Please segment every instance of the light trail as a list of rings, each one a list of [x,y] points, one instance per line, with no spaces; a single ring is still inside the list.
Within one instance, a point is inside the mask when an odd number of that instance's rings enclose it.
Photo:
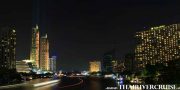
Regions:
[[[33,84],[34,87],[37,87],[46,85],[56,83],[60,81],[58,80],[55,80],[51,81],[43,82],[41,83]]]
[[[15,87],[20,86],[26,85],[26,83],[21,83],[23,84],[17,84],[4,86],[0,86],[0,89],[11,88]]]
[[[75,84],[69,85],[68,85],[61,87],[58,88],[62,88],[60,89],[65,88],[76,86],[82,84],[84,82],[81,78],[77,78],[81,81]]]

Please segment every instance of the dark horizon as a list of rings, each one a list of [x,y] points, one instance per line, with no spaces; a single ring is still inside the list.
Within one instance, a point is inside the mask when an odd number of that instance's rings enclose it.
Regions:
[[[172,1],[164,0],[165,1],[157,0],[139,0],[135,1],[129,0],[112,0],[114,1],[106,0],[89,0],[85,1],[81,0],[40,0],[39,11],[39,21],[41,36],[47,33],[48,35],[50,46],[50,57],[56,54],[57,60],[58,68],[64,70],[88,70],[88,61],[96,59],[100,60],[104,53],[115,48],[119,52],[117,57],[121,59],[126,53],[133,53],[134,43],[134,38],[135,32],[145,30],[149,27],[167,24],[180,23],[180,7],[177,0]],[[27,59],[30,53],[31,37],[31,31],[35,21],[36,15],[34,11],[34,5],[33,1],[28,1],[10,1],[11,3],[7,1],[0,1],[3,3],[0,7],[1,14],[0,17],[0,28],[7,26],[12,26],[16,28],[17,34],[17,45],[16,56],[17,60]]]

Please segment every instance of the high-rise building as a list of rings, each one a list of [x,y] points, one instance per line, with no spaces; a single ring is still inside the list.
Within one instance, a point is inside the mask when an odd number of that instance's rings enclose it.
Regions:
[[[146,67],[145,66],[146,64],[150,64],[154,65],[156,63],[162,63],[166,65],[168,61],[174,60],[180,57],[180,24],[174,24],[170,25],[164,25],[156,27],[153,27],[145,31],[137,32],[136,35],[136,40],[137,44],[135,50],[135,60],[137,61],[139,69],[140,68]]]
[[[7,69],[15,69],[16,67],[15,51],[17,49],[15,48],[16,42],[16,31],[14,29],[8,28],[2,28],[0,31],[0,69],[6,68]]]
[[[47,37],[47,33],[45,36],[41,37],[40,42],[40,69],[42,70],[46,70],[46,71],[50,70],[49,65],[49,42]]]
[[[89,64],[90,66],[89,71],[92,72],[97,72],[101,71],[101,62],[99,61],[90,61]]]
[[[50,71],[55,72],[56,72],[56,56],[51,56],[53,57],[49,58],[50,63],[49,67],[50,65]]]
[[[104,54],[103,57],[103,70],[107,72],[113,72],[115,61],[116,63],[115,58],[115,50],[111,50],[113,51],[110,51]]]
[[[36,27],[32,29],[32,40],[31,44],[32,42],[31,46],[30,59],[31,60],[33,60],[33,65],[34,65],[38,66],[36,67],[39,68],[39,29],[37,24]]]
[[[26,64],[26,62],[22,60],[23,61],[16,61],[16,68],[17,72],[22,73],[30,73],[31,69],[28,64],[27,62]]]

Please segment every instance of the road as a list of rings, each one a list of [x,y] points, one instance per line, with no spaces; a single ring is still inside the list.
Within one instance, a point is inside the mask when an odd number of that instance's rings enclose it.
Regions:
[[[88,77],[84,78],[74,77],[68,78],[70,77],[66,78],[65,77],[63,78],[62,78],[60,82],[44,86],[38,87],[26,86],[12,87],[14,88],[2,89],[5,90],[105,90],[105,88],[110,87],[115,87],[116,85],[115,81],[111,79],[94,78],[88,78],[90,77],[86,78]],[[34,80],[33,82],[35,82]],[[30,83],[32,83],[31,81]]]

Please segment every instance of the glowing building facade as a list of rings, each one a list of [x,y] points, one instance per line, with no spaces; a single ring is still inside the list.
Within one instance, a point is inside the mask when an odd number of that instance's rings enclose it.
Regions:
[[[16,68],[17,72],[22,73],[30,73],[31,69],[28,64],[29,63],[27,63],[24,61],[16,61]]]
[[[89,64],[90,66],[89,71],[92,72],[97,72],[101,71],[101,62],[99,61],[90,61]]]
[[[32,29],[32,40],[31,49],[30,56],[30,60],[33,60],[33,64],[37,66],[38,69],[39,67],[39,29],[37,25],[36,26],[36,27]]]
[[[50,66],[49,62],[50,64],[49,59],[49,44],[47,36],[47,33],[45,36],[41,37],[40,42],[40,69],[46,71],[50,70],[50,67],[49,64]]]
[[[0,69],[15,69],[16,67],[16,62],[15,55],[16,57],[15,53],[16,47],[15,49],[16,43],[16,31],[14,29],[8,28],[2,28],[0,31]]]
[[[56,72],[56,56],[51,56],[53,57],[49,58],[50,64],[49,62],[50,66],[49,64],[50,68],[50,71],[55,72]]]
[[[180,57],[180,24],[174,24],[170,25],[164,25],[156,27],[153,27],[146,31],[138,32],[136,34],[136,45],[137,43],[135,50],[135,60],[137,61],[138,67],[138,68],[142,68],[145,67],[146,64],[150,64],[153,65],[156,63],[162,63],[166,65],[168,61],[174,60]]]

